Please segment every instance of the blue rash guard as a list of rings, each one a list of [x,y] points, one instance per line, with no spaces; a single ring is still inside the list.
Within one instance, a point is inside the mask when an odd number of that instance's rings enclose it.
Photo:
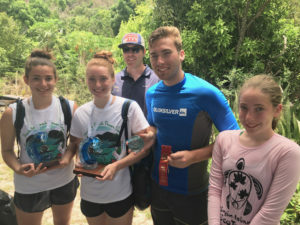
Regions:
[[[158,183],[159,171],[159,163],[161,155],[161,145],[171,145],[173,153],[183,150],[191,150],[201,148],[207,146],[210,140],[213,123],[219,131],[239,129],[239,127],[228,103],[222,92],[211,84],[200,78],[186,72],[184,79],[174,86],[167,86],[161,81],[150,88],[146,94],[146,101],[148,113],[148,121],[150,125],[157,128],[157,139],[154,152],[154,162],[152,174],[152,178]],[[168,179],[168,186],[160,186],[169,191],[187,195],[194,194],[198,194],[207,189],[209,174],[207,170],[208,161],[206,160],[182,169],[169,166]]]

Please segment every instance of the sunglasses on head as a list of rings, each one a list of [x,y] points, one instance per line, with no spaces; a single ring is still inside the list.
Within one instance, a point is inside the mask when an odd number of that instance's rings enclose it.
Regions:
[[[128,53],[130,51],[134,53],[138,53],[140,51],[141,47],[138,46],[130,47],[125,46],[122,48],[123,52],[124,53]]]

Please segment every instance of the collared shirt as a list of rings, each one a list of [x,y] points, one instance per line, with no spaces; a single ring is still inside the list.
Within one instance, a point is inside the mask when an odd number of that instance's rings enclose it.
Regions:
[[[148,89],[153,85],[159,81],[159,79],[152,69],[147,65],[145,65],[146,67],[142,75],[135,81],[130,75],[127,71],[127,67],[116,75],[116,80],[112,92],[113,95],[120,96],[134,100],[137,102],[143,111],[145,116],[146,116],[147,112],[145,102],[145,94]]]

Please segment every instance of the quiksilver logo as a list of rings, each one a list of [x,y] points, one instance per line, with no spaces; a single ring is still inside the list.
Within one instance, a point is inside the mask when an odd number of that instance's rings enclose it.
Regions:
[[[183,117],[187,116],[187,109],[185,108],[180,108],[179,110],[177,109],[173,109],[159,108],[155,107],[154,106],[153,111],[157,113],[169,114],[183,116]]]

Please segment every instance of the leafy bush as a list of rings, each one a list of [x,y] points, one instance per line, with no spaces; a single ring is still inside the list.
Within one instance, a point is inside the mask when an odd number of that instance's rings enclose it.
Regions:
[[[300,182],[299,182],[295,193],[293,197],[289,203],[284,213],[281,218],[281,224],[286,225],[299,225],[300,223]]]
[[[277,127],[277,132],[282,135],[300,144],[300,130],[299,121],[297,120],[295,112],[293,107],[291,103],[289,101],[284,105],[283,109],[283,113],[280,120],[279,121]]]
[[[0,76],[9,76],[14,77],[15,73],[23,69],[25,59],[29,55],[29,51],[32,47],[32,42],[27,38],[20,32],[20,28],[17,24],[13,19],[13,18],[9,16],[5,13],[0,12],[0,31],[1,29],[0,36]]]

